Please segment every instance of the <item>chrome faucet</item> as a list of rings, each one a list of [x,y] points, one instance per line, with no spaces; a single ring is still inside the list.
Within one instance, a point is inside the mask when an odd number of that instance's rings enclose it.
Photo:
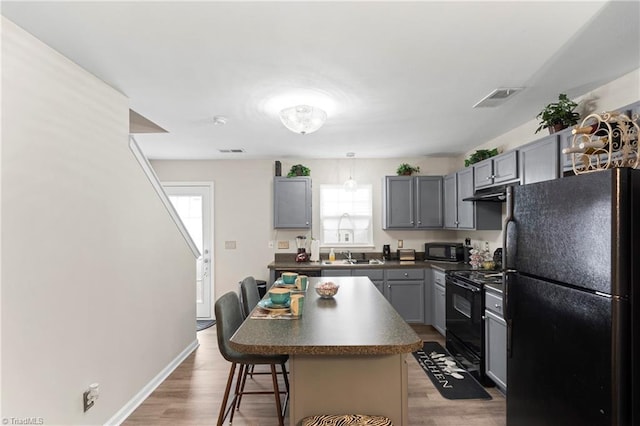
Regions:
[[[353,261],[352,257],[352,253],[349,251],[344,252],[344,251],[340,253],[346,256],[347,261],[351,262]]]

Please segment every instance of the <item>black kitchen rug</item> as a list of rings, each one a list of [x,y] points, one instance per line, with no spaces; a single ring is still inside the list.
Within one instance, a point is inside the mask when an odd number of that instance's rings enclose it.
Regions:
[[[215,325],[215,320],[197,320],[197,326],[196,331],[201,331],[206,329],[214,325]]]
[[[455,400],[462,399],[493,399],[478,382],[468,373],[459,366],[445,348],[436,342],[424,342],[423,349],[412,353],[419,364],[431,380],[435,387],[444,398]]]

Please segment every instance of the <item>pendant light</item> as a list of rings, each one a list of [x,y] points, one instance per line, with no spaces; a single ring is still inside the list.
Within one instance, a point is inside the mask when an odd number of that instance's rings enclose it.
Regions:
[[[354,174],[355,176],[355,153],[351,152],[350,152],[346,154],[347,157],[352,159],[352,162],[353,170],[350,170],[350,175],[348,180],[344,182],[343,186],[345,191],[352,192],[357,190],[357,182],[353,177]]]

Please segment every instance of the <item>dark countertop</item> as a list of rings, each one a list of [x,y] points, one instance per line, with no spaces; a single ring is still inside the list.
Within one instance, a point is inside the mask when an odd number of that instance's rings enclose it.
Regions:
[[[282,261],[275,261],[267,265],[269,269],[282,271],[287,270],[302,271],[326,269],[388,269],[411,268],[432,268],[440,270],[444,272],[451,270],[466,270],[471,269],[470,265],[462,263],[416,260],[418,261],[405,261],[389,260],[382,264],[371,264],[365,263],[349,265],[325,265],[320,262],[308,262]]]
[[[400,316],[367,277],[334,277],[330,279],[341,286],[334,299],[321,299],[312,288],[327,279],[319,277],[310,277],[302,315],[299,319],[246,319],[229,342],[234,349],[243,352],[258,354],[361,355],[387,355],[414,352],[422,347],[422,340]]]

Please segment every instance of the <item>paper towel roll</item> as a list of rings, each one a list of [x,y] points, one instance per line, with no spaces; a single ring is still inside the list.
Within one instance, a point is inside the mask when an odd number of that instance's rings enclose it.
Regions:
[[[313,262],[318,262],[320,258],[320,245],[319,240],[318,240],[313,239],[311,243],[311,249],[310,258],[309,260]]]

